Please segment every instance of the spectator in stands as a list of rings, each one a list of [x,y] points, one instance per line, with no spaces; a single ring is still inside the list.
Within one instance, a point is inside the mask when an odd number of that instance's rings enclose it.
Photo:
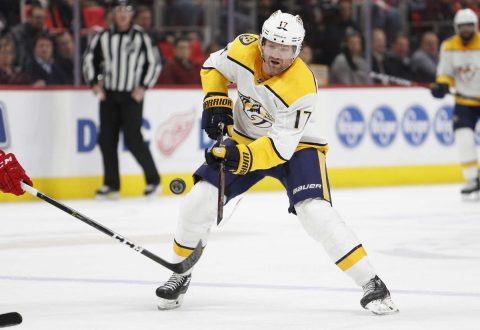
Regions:
[[[19,21],[20,15],[20,6],[18,1],[7,1],[3,0],[5,1],[0,1],[0,22],[3,26],[0,29],[0,34],[3,35],[13,26],[17,25]]]
[[[185,38],[178,38],[175,42],[174,60],[167,63],[163,69],[159,78],[158,84],[200,84],[200,65],[195,64],[189,60],[191,53],[191,45],[189,39]]]
[[[73,18],[73,6],[72,8],[73,3],[69,0],[49,0],[46,9],[48,13],[50,18],[51,26],[56,32],[62,29],[71,27],[72,22]]]
[[[152,10],[149,6],[141,5],[136,8],[134,19],[134,23],[142,27],[144,31],[148,34],[152,41],[152,44],[157,45],[161,37],[159,33],[153,29],[153,15]]]
[[[0,84],[18,85],[27,84],[31,84],[32,80],[28,74],[20,70],[20,68],[14,66],[15,52],[15,44],[11,39],[7,38],[2,38],[0,41]]]
[[[354,22],[352,14],[353,8],[352,0],[340,0],[335,10],[334,14],[329,16],[325,23],[325,27],[323,45],[322,44],[323,52],[321,62],[330,65],[335,57],[341,50],[342,42],[344,42],[346,34],[355,31],[360,32],[359,26]]]
[[[401,15],[399,9],[394,6],[390,5],[387,1],[383,0],[373,0],[372,15],[372,27],[380,29],[385,31],[388,46],[395,40],[397,34],[403,30],[403,25]]]
[[[207,57],[212,53],[224,48],[224,46],[221,46],[217,41],[213,41],[205,47],[205,49],[204,53],[206,56]]]
[[[372,32],[372,45],[371,43],[372,51],[372,68],[371,66],[372,71],[378,73],[385,74],[385,64],[384,64],[386,53],[385,55],[386,49],[386,40],[385,33],[380,29],[374,29]],[[374,81],[378,83],[380,81]]]
[[[235,10],[233,16],[234,26],[233,37],[234,37],[243,33],[252,32],[256,29],[253,21],[248,10],[247,1],[235,1]],[[228,1],[226,0],[219,1],[220,5],[219,14],[219,29],[218,33],[215,37],[222,43],[227,44],[230,40],[228,39],[232,36],[228,36]]]
[[[392,46],[392,52],[388,54],[385,58],[385,70],[386,74],[404,79],[411,80],[412,78],[410,62],[410,46],[408,38],[404,35],[400,34],[394,39]]]
[[[299,57],[308,65],[313,64],[313,51],[311,47],[307,44],[304,44],[302,47],[300,54],[299,52]]]
[[[346,37],[346,46],[342,52],[335,58],[331,67],[331,82],[334,84],[346,84],[350,85],[357,84],[366,84],[368,81],[368,75],[366,69],[367,64],[366,63],[362,56],[362,46],[361,35],[357,32],[350,32]]]
[[[73,65],[74,57],[74,51],[75,53],[73,38],[70,32],[65,30],[55,36],[55,40],[56,56],[55,60],[59,66],[66,75],[68,84],[73,84],[73,79],[74,63]]]
[[[172,61],[174,58],[174,51],[175,37],[172,32],[167,32],[162,37],[160,41],[157,45],[160,51],[162,58],[161,56],[162,65],[166,64],[168,61]]]
[[[169,26],[196,26],[200,25],[201,20],[202,16],[202,8],[198,1],[194,0],[177,0],[173,1],[168,1],[165,11],[166,24]]]
[[[186,37],[190,42],[191,51],[190,58],[189,58],[192,62],[201,66],[204,62],[206,58],[204,53],[202,44],[199,33],[195,31],[190,31],[192,32],[187,33]]]
[[[32,76],[32,80],[38,84],[49,85],[55,85],[68,84],[68,76],[57,63],[54,59],[53,54],[53,42],[47,34],[41,34],[34,40],[33,57],[26,67],[26,71]]]
[[[44,8],[37,4],[32,4],[26,23],[20,23],[13,28],[10,33],[10,38],[15,41],[16,53],[16,63],[22,66],[31,60],[33,55],[33,44],[36,37],[41,33],[47,33],[46,22],[46,12]]]
[[[425,32],[422,37],[420,48],[416,50],[411,59],[412,79],[417,82],[424,83],[430,83],[435,81],[436,75],[436,70],[438,63],[438,48],[439,42],[438,38],[436,34],[432,32]]]

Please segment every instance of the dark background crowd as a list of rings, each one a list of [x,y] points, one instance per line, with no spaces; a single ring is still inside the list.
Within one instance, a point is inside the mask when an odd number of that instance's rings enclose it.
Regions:
[[[480,0],[260,0],[256,1],[200,0],[137,0],[135,7],[135,23],[143,27],[158,47],[161,56],[163,68],[157,84],[200,84],[198,71],[208,54],[224,47],[229,40],[228,30],[235,35],[246,32],[260,33],[262,24],[276,9],[301,15],[306,31],[305,43],[300,56],[313,70],[319,79],[319,84],[362,84],[373,83],[368,73],[372,71],[424,83],[433,82],[438,61],[439,44],[454,33],[452,21],[456,11],[462,8],[471,8],[478,14],[480,10]],[[37,86],[74,84],[74,63],[75,47],[73,35],[74,16],[73,12],[74,0],[56,0],[30,1],[10,0],[0,2],[0,84],[28,84]],[[81,36],[79,49],[82,54],[89,38],[111,24],[110,0],[80,0],[80,26]],[[365,48],[365,39],[370,40],[368,53]],[[234,11],[229,7],[234,2]]]

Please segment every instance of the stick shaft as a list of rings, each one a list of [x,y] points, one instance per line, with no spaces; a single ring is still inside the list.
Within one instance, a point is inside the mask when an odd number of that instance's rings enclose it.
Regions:
[[[152,260],[177,273],[183,273],[189,269],[198,261],[201,251],[201,241],[197,246],[190,256],[181,263],[175,264],[170,263],[144,248],[136,244],[125,237],[119,234],[97,222],[92,219],[69,207],[42,193],[21,181],[21,185],[24,190],[30,194],[37,197],[63,211],[77,219],[85,223],[107,235],[113,238],[120,243],[126,245],[135,251],[138,252]],[[199,250],[200,254],[197,254]]]
[[[369,73],[372,78],[378,79],[385,83],[391,83],[403,86],[408,86],[421,85],[420,83],[413,81],[390,75],[374,72],[373,71]],[[449,94],[463,98],[469,100],[480,102],[480,98],[471,96],[464,95],[455,91],[454,89],[453,89],[449,91]],[[424,86],[420,86],[424,87],[429,89],[429,87]]]
[[[225,165],[224,161],[221,161],[219,166],[218,181],[218,188],[217,211],[217,225],[219,225],[223,218],[223,214],[225,190]],[[223,146],[223,135],[224,123],[220,122],[219,127],[221,134],[217,137],[217,142],[219,146]]]

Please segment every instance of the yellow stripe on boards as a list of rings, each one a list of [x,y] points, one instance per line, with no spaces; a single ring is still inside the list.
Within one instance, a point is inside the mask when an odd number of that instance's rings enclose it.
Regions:
[[[342,271],[346,271],[354,265],[360,260],[367,255],[366,252],[362,246],[360,246],[343,260],[337,263],[337,265]]]
[[[330,187],[339,188],[383,186],[423,184],[458,183],[463,181],[461,165],[446,164],[448,165],[432,165],[377,167],[347,168],[329,168]],[[94,198],[95,190],[102,185],[102,176],[87,177],[32,178],[36,189],[56,199],[67,199]],[[144,175],[123,175],[121,179],[121,197],[141,196],[145,186]],[[192,173],[162,173],[162,195],[173,195],[169,189],[170,181],[176,178],[182,178],[186,183],[187,187],[184,194],[190,190],[193,185]],[[264,178],[248,191],[284,191],[283,186],[276,178]],[[25,194],[19,197],[9,194],[0,193],[0,202],[13,202],[39,200],[38,198]]]

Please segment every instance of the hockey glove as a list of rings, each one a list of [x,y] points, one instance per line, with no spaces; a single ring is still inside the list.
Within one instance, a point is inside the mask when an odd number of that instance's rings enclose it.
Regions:
[[[219,163],[223,161],[225,164],[225,168],[230,171],[234,174],[238,174],[243,175],[249,172],[251,166],[252,158],[250,150],[247,146],[242,144],[239,144],[235,146],[223,146],[221,147],[215,146],[205,151],[205,156],[207,164],[217,167]]]
[[[16,159],[16,158],[12,153],[6,154],[0,150],[0,191],[6,193],[10,193],[14,194],[18,196],[24,194],[24,191],[21,187],[20,182],[23,181],[32,187],[32,182]]]
[[[207,134],[211,139],[216,140],[220,135],[224,135],[227,131],[228,126],[233,124],[233,110],[232,112],[233,102],[227,95],[223,94],[207,94],[204,100],[203,107],[202,120],[202,124],[201,128],[205,130]],[[220,122],[224,123],[224,128],[222,132],[220,130],[218,126]]]
[[[433,83],[430,88],[432,96],[436,98],[442,98],[447,94],[449,93],[449,85],[445,83]]]

